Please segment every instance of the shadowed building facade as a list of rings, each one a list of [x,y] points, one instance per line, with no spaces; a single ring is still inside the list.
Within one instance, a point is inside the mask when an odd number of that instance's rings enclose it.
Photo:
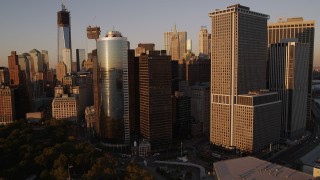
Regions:
[[[309,54],[307,59],[304,60],[308,62],[308,87],[307,110],[307,122],[311,120],[311,112],[312,90],[312,78],[313,64],[314,46],[315,26],[315,22],[313,21],[306,21],[301,17],[297,17],[295,18],[289,18],[285,21],[281,21],[274,23],[269,23],[268,26],[268,47],[272,44],[280,43],[281,39],[297,38],[299,43],[304,43],[309,44]]]
[[[171,57],[166,55],[162,55],[159,51],[153,51],[148,54],[142,54],[139,59],[139,70],[140,106],[140,133],[143,139],[148,140],[151,144],[151,150],[154,151],[163,149],[167,149],[172,143],[172,116],[171,93],[171,63],[170,61]]]
[[[309,44],[298,43],[296,38],[296,42],[292,40],[283,40],[281,43],[271,44],[269,48],[269,87],[270,91],[279,92],[279,98],[282,102],[281,111],[282,109],[281,118],[281,136],[284,138],[297,138],[305,133],[306,127],[307,108],[308,88],[308,72]]]

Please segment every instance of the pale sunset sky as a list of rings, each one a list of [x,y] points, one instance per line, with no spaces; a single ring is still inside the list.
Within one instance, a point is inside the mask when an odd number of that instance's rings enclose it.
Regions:
[[[96,25],[101,27],[101,35],[103,35],[108,31],[114,29],[120,31],[124,37],[127,37],[131,48],[136,48],[138,43],[155,43],[157,50],[164,49],[164,37],[163,33],[171,30],[176,23],[177,31],[187,31],[187,39],[192,39],[193,51],[198,55],[198,33],[201,26],[207,26],[210,33],[211,29],[210,19],[207,14],[217,9],[223,9],[230,5],[239,4],[250,7],[250,10],[270,15],[269,22],[276,22],[278,18],[295,17],[302,17],[306,20],[315,20],[316,26],[315,35],[314,66],[320,66],[320,54],[319,49],[320,45],[319,28],[320,16],[319,12],[320,0],[209,0],[89,0],[64,0],[64,3],[71,14],[71,29],[73,56],[75,58],[75,49],[86,49],[86,52],[92,50],[94,43],[86,39],[86,27],[89,25]],[[15,51],[19,54],[30,51],[35,48],[39,50],[49,50],[50,67],[55,67],[57,60],[57,12],[61,10],[61,0],[2,0],[0,6],[0,66],[8,66],[7,57],[11,51]]]

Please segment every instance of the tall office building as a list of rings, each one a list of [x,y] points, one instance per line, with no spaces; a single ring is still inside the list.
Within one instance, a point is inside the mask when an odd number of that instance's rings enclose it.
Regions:
[[[185,75],[186,79],[191,86],[196,84],[198,82],[210,82],[210,68],[211,70],[210,62],[211,64],[210,59],[200,59],[196,60],[192,60],[184,62],[185,68]]]
[[[63,80],[63,79],[67,74],[67,68],[65,64],[63,63],[65,62],[59,62],[58,64],[57,62],[56,69],[56,78],[59,84],[62,84]]]
[[[285,21],[280,21],[276,23],[269,23],[268,26],[268,47],[272,44],[279,43],[282,39],[293,38],[297,38],[299,43],[308,43],[309,45],[309,55],[308,59],[306,59],[308,62],[308,90],[307,113],[307,121],[311,120],[311,112],[312,90],[312,76],[313,66],[314,44],[315,22],[313,21],[304,21],[303,17],[298,17],[296,18],[289,18]]]
[[[86,56],[85,49],[76,49],[76,65],[77,69],[76,67],[77,70],[75,71],[79,72],[81,69],[81,65],[79,65],[83,62],[82,61],[86,60]]]
[[[129,109],[128,64],[128,43],[127,38],[122,36],[120,32],[116,31],[109,31],[105,37],[100,38],[97,42],[97,51],[98,59],[100,66],[100,87],[101,109],[100,113],[102,126],[101,129],[104,138],[111,142],[116,143],[123,143],[128,145],[130,142],[129,117]]]
[[[199,57],[202,58],[208,59],[210,56],[210,46],[209,48],[210,42],[210,34],[209,34],[207,29],[206,26],[201,26],[201,28],[199,32],[198,39],[199,37]]]
[[[43,58],[42,54],[36,49],[32,49],[34,50],[29,51],[29,54],[31,58],[31,71],[32,73],[36,73],[43,72],[43,67],[44,63],[42,58]]]
[[[8,86],[1,86],[0,89],[0,125],[5,125],[11,123],[15,120],[15,104],[14,91]]]
[[[164,43],[165,49],[168,55],[171,55],[171,59],[174,60],[179,60],[183,58],[187,51],[187,43],[186,45],[187,37],[187,32],[178,32],[176,28],[176,26],[174,26],[174,29],[170,32],[165,32],[164,35]]]
[[[211,119],[210,140],[212,144],[229,148],[233,148],[248,151],[239,145],[237,139],[246,138],[244,134],[238,133],[241,129],[245,129],[249,128],[249,124],[244,123],[239,127],[236,123],[247,122],[241,116],[239,105],[243,109],[251,110],[253,116],[252,123],[258,123],[260,117],[268,114],[272,112],[268,111],[258,110],[262,104],[281,103],[279,102],[274,102],[273,94],[265,94],[260,98],[268,100],[256,102],[255,97],[249,97],[248,102],[253,101],[253,104],[245,105],[238,100],[240,95],[246,95],[251,91],[265,89],[266,85],[267,49],[267,21],[270,16],[260,13],[250,11],[250,8],[238,4],[227,7],[226,9],[217,10],[209,14],[212,24],[211,76]],[[256,129],[250,131],[252,140],[258,137],[266,137],[266,140],[261,140],[261,144],[250,149],[253,151],[259,151],[263,147],[279,140],[281,134],[271,129],[275,126],[265,126],[263,131],[256,131]],[[276,133],[269,136],[268,133]],[[280,127],[280,118],[278,123]],[[272,120],[274,123],[277,119]],[[276,111],[277,109],[271,109]]]
[[[43,71],[48,71],[50,69],[49,66],[49,55],[47,50],[41,50],[42,57],[43,61]]]
[[[11,51],[11,55],[9,56],[8,57],[8,66],[10,77],[10,85],[14,86],[18,86],[20,83],[20,78],[19,73],[20,75],[20,68],[18,64],[18,54],[17,56],[16,51]]]
[[[281,136],[284,138],[296,138],[303,135],[305,133],[306,125],[307,108],[308,86],[308,72],[309,44],[304,44],[288,40],[286,40],[290,42],[285,42],[283,39],[283,42],[270,45],[269,50],[269,89],[279,93],[279,98],[282,102],[281,112]]]
[[[4,67],[0,67],[0,85],[2,85],[9,86],[10,84],[10,76],[8,68]]]
[[[66,64],[67,70],[67,74],[71,74],[72,70],[72,59],[70,59],[71,57],[71,49],[65,48],[63,48],[62,51],[62,61],[60,62],[64,62]]]
[[[163,149],[167,149],[172,143],[172,118],[171,95],[171,69],[170,56],[165,55],[161,55],[159,51],[154,51],[158,53],[148,52],[151,54],[144,54],[139,57],[139,70],[140,106],[140,131],[141,137],[150,142],[152,151]]]
[[[191,114],[196,122],[194,123],[200,123],[201,128],[201,134],[205,134],[208,138],[209,137],[210,131],[210,86],[209,82],[207,83],[197,83],[196,85],[190,86],[188,90],[188,94],[191,98]]]
[[[57,12],[57,16],[58,34],[58,62],[64,61],[63,60],[63,49],[70,49],[70,58],[67,59],[70,59],[72,62],[72,55],[71,36],[70,15],[70,13],[66,8],[64,4],[62,4],[62,7],[61,11]],[[69,63],[66,62],[64,63],[68,65]],[[70,63],[70,69],[71,67],[71,61]]]
[[[140,132],[140,122],[139,124],[140,118],[140,108],[139,87],[139,57],[135,57],[135,55],[138,49],[142,50],[138,47],[136,50],[131,50],[133,49],[128,50],[128,66],[129,86],[129,110],[130,130],[130,134],[134,135],[138,135]],[[154,50],[153,49],[155,44],[150,44],[150,49]],[[141,51],[136,54],[142,54]],[[146,48],[142,47],[141,48],[145,50],[145,49]],[[138,46],[142,45],[138,44]],[[133,138],[131,138],[132,142]]]
[[[181,138],[186,138],[191,136],[191,125],[192,121],[191,114],[191,98],[187,96],[182,92],[176,91],[174,96],[172,96],[172,110],[173,108],[172,115],[172,124],[173,136],[177,136]]]

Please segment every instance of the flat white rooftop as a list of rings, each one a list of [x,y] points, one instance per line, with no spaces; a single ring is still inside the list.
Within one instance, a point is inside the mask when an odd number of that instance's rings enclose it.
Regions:
[[[216,173],[218,179],[221,180],[267,180],[303,180],[316,179],[312,176],[299,171],[282,166],[273,163],[249,156],[245,157],[216,162],[213,164],[215,173]]]

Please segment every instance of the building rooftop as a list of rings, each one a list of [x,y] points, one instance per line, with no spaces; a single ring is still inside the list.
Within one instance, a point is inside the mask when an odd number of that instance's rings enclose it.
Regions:
[[[250,8],[239,4],[237,4],[229,6],[225,9],[217,9],[213,12],[209,13],[209,17],[215,16],[215,15],[227,13],[234,12],[239,12],[249,14],[255,16],[263,17],[269,19],[269,15],[264,14],[252,11],[250,11]]]
[[[254,157],[249,156],[245,157],[216,162],[213,164],[216,175],[219,180],[247,179],[268,180],[272,179],[275,180],[284,180],[288,179],[295,180],[302,180],[315,179],[314,177],[308,174],[276,164],[259,159]]]

